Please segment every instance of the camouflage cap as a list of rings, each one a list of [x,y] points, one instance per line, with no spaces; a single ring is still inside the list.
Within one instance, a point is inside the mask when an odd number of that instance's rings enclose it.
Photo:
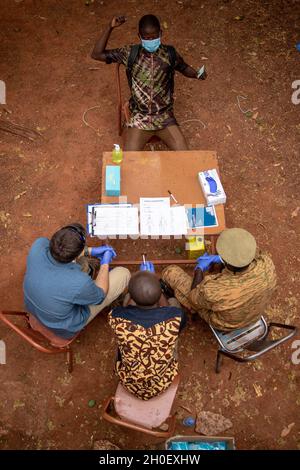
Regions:
[[[252,262],[255,257],[256,251],[256,241],[252,234],[245,230],[240,228],[233,228],[229,229],[225,229],[219,236],[216,244],[216,248],[218,253],[224,261],[232,266],[237,267],[244,267],[248,265]]]

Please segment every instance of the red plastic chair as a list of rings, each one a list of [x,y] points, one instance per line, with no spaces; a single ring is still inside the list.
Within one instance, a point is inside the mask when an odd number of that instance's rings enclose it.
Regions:
[[[102,417],[109,422],[115,424],[159,438],[168,438],[173,435],[175,428],[175,414],[171,414],[172,407],[180,380],[180,376],[178,374],[167,390],[158,396],[146,401],[140,399],[129,393],[119,382],[115,395],[107,399],[104,404],[102,413]],[[161,427],[165,423],[167,426],[167,431],[156,429]],[[113,410],[116,416],[113,416]]]
[[[71,345],[77,337],[79,333],[70,339],[67,340],[59,337],[54,334],[37,320],[32,314],[26,312],[12,311],[0,311],[0,320],[4,323],[36,349],[43,353],[52,354],[67,353],[68,370],[71,374],[73,370],[73,353]],[[25,319],[25,325],[23,326],[16,325],[9,317],[13,316],[22,317]]]

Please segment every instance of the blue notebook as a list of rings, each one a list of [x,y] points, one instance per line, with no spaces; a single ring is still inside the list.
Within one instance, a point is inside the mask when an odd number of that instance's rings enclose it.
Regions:
[[[188,223],[190,229],[194,229],[206,227],[206,228],[211,227],[218,227],[218,222],[214,206],[207,207],[201,206],[199,207],[195,207],[187,208],[186,212],[187,212]]]
[[[169,450],[227,450],[227,445],[225,441],[217,441],[211,442],[195,441],[191,442],[183,441],[175,441],[170,443],[172,444],[169,446]]]

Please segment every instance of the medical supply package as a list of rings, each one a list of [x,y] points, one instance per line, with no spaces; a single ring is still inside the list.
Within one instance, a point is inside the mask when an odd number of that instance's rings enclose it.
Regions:
[[[204,194],[206,200],[207,206],[211,206],[221,204],[226,204],[226,195],[222,185],[218,174],[216,169],[212,169],[198,173],[198,178]]]

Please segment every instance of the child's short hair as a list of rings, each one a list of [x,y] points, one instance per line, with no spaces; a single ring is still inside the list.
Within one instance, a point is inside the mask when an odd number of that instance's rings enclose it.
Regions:
[[[160,28],[160,23],[158,19],[155,15],[149,14],[147,15],[145,15],[140,19],[139,24],[139,32],[142,33],[149,27],[156,29],[159,31],[160,31],[161,27]]]
[[[151,306],[157,303],[162,293],[160,283],[156,275],[148,271],[139,271],[132,276],[130,280],[128,288],[131,298],[135,301],[137,305],[142,306]]]

